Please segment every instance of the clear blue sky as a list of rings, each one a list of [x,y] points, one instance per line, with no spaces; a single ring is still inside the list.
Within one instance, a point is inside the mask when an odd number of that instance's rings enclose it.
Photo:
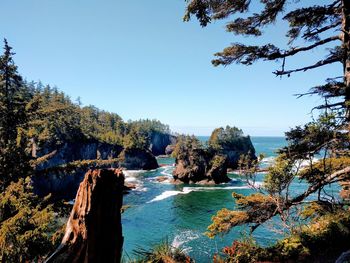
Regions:
[[[280,67],[279,64],[262,62],[249,67],[235,65],[228,67],[213,67],[210,62],[215,52],[220,51],[231,43],[242,39],[225,32],[223,22],[216,22],[203,30],[194,19],[189,23],[182,22],[185,6],[184,0],[130,0],[126,1],[112,0],[56,0],[3,0],[1,4],[0,29],[0,38],[6,37],[16,53],[15,60],[19,67],[20,73],[28,80],[41,81],[45,84],[55,85],[66,93],[73,99],[80,97],[84,105],[92,104],[102,109],[117,113],[124,119],[155,118],[170,125],[173,131],[206,135],[214,128],[228,124],[238,126],[251,135],[281,135],[290,127],[310,121],[310,109],[321,101],[316,97],[297,99],[292,95],[305,91],[311,86],[319,84],[328,77],[342,74],[340,64],[282,79],[275,77],[271,72]],[[264,41],[275,40],[279,43],[284,43],[283,31],[286,25],[278,23],[275,28],[267,30],[268,36]],[[316,50],[310,55],[305,55],[287,61],[287,66],[291,66],[298,62],[301,66],[315,60],[322,50]],[[243,39],[254,44],[254,39]]]

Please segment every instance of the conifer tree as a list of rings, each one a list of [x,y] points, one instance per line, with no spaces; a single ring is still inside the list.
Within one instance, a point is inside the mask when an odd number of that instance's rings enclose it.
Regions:
[[[11,48],[5,38],[4,43],[4,54],[0,58],[0,189],[3,189],[11,181],[17,178],[25,175],[28,170],[28,160],[25,153],[25,141],[26,139],[24,133],[26,118],[25,107],[28,94],[25,88],[23,80],[17,71],[17,67],[14,63],[12,57],[14,53],[11,52]]]
[[[212,237],[221,233],[226,233],[236,226],[249,225],[252,231],[269,221],[278,217],[283,227],[291,236],[268,249],[259,248],[255,242],[235,242],[232,247],[225,248],[224,254],[228,255],[227,262],[281,261],[309,262],[320,260],[333,260],[343,251],[349,249],[350,213],[349,209],[350,161],[349,127],[350,115],[350,0],[336,0],[322,1],[322,4],[306,0],[297,1],[275,0],[241,0],[237,1],[221,0],[189,0],[184,20],[188,21],[192,16],[196,16],[203,28],[214,20],[226,20],[226,30],[234,35],[254,37],[254,43],[258,43],[268,26],[274,27],[283,21],[289,26],[286,32],[287,42],[284,47],[278,47],[274,42],[254,45],[237,42],[215,54],[216,58],[212,62],[213,66],[236,64],[251,65],[258,61],[280,61],[281,68],[273,72],[277,76],[289,76],[295,73],[317,69],[338,62],[340,75],[325,76],[327,83],[311,88],[309,93],[299,95],[320,95],[325,103],[312,109],[317,111],[318,118],[303,126],[299,126],[286,133],[288,145],[280,150],[274,166],[270,168],[264,180],[264,189],[256,189],[255,193],[248,196],[233,194],[236,201],[236,210],[221,209],[213,218],[213,222],[208,229],[208,235]],[[315,62],[294,68],[288,68],[288,60],[292,57],[299,57],[316,49],[324,51],[324,57],[315,57]],[[257,163],[245,157],[240,161],[249,183],[256,178]],[[301,180],[308,183],[306,189],[298,193],[290,191],[290,185]],[[338,182],[343,188],[338,198],[333,194],[332,190]],[[304,167],[305,159],[309,164]]]

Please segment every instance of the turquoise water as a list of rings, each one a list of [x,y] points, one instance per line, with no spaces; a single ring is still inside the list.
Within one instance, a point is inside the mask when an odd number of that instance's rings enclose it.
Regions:
[[[158,176],[166,176],[171,178],[174,160],[170,158],[161,158],[157,161],[165,166],[150,172],[132,171],[126,171],[126,180],[137,184],[137,189],[124,197],[124,204],[132,206],[122,215],[123,230],[125,239],[124,252],[133,258],[133,250],[139,246],[146,248],[158,243],[167,238],[172,245],[183,249],[198,262],[210,262],[214,253],[218,252],[226,245],[231,244],[233,240],[239,238],[243,228],[235,228],[227,235],[210,239],[204,235],[207,227],[211,222],[211,217],[219,210],[224,207],[232,209],[235,205],[232,195],[232,191],[246,195],[253,191],[236,174],[228,174],[233,179],[231,183],[214,186],[172,185],[167,181],[160,183],[154,179]],[[276,149],[283,147],[286,143],[283,137],[252,137],[252,141],[256,149],[257,154],[264,153],[268,163],[275,155]],[[273,242],[279,236],[268,227],[260,227],[255,233],[255,237],[260,244],[267,245]],[[303,183],[297,183],[292,187],[295,194],[299,192]],[[258,181],[262,182],[264,174],[258,176]],[[201,137],[205,141],[208,137]]]

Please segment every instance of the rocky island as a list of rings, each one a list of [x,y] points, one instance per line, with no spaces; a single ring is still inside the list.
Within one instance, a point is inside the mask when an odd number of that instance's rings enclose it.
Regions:
[[[237,168],[239,160],[241,155],[248,155],[252,158],[256,158],[255,151],[249,136],[243,136],[243,131],[235,127],[231,127],[227,126],[226,128],[219,128],[214,130],[206,147],[194,136],[185,136],[179,137],[173,152],[176,167],[173,173],[174,181],[178,180],[185,183],[208,184],[215,184],[226,183],[230,181],[229,177],[227,175],[227,168]]]

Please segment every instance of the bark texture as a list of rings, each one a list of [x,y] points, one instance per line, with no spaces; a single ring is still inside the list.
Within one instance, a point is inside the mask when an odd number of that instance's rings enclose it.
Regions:
[[[51,263],[113,263],[120,262],[123,242],[121,219],[121,210],[123,194],[124,177],[121,169],[100,169],[96,170],[90,170],[86,173],[77,193],[75,203],[68,221],[64,237],[60,246],[46,262]]]

